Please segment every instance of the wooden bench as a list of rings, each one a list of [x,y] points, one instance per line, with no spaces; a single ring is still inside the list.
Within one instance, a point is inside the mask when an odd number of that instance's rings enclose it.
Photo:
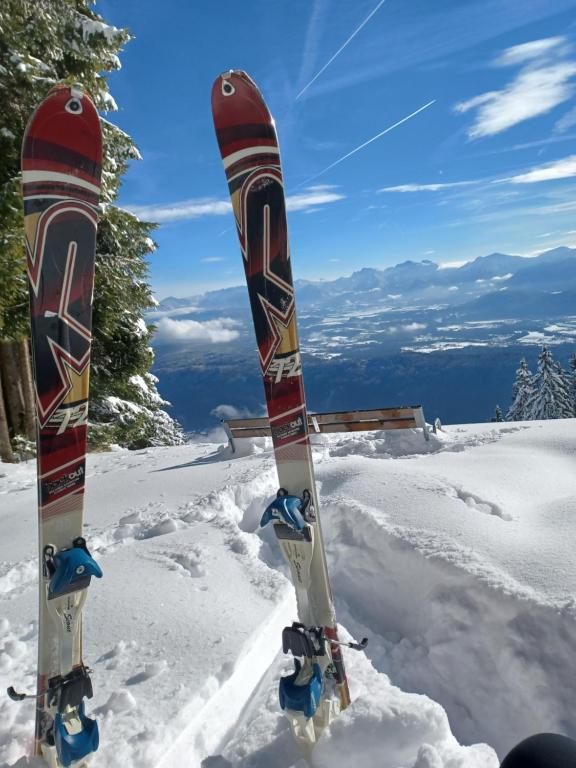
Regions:
[[[365,431],[422,428],[425,440],[429,441],[429,435],[423,412],[422,406],[405,406],[407,407],[324,413],[308,413],[308,426],[310,434],[319,433],[359,432]],[[241,438],[271,436],[268,417],[256,418],[222,420],[233,451],[235,451],[234,440]]]

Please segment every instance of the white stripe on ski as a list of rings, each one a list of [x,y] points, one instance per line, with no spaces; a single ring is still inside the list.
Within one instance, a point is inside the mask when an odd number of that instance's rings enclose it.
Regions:
[[[77,200],[77,198],[67,195],[45,194],[39,194],[37,195],[25,195],[25,200],[28,201],[40,199],[41,200],[63,200],[68,201],[73,200]],[[91,205],[96,210],[95,205],[91,203],[87,200],[83,200],[87,205]]]
[[[269,418],[269,422],[271,423],[278,420],[290,415],[300,412],[304,410],[304,406],[302,405],[296,408],[283,412],[276,416]]]
[[[279,151],[278,147],[270,146],[256,146],[240,150],[229,155],[223,160],[225,170],[238,161],[250,156],[261,154],[274,154],[278,155]]]
[[[79,463],[79,459],[77,458],[58,466],[51,470],[39,476],[40,479],[44,479],[50,476],[59,472],[69,466],[75,465]]]
[[[47,181],[60,182],[77,186],[87,189],[96,194],[99,195],[101,188],[76,176],[52,171],[33,171],[25,170],[21,172],[23,184]]]

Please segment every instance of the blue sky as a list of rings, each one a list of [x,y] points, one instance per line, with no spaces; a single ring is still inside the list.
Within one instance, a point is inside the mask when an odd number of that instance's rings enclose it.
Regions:
[[[277,122],[289,208],[289,226],[294,276],[309,279],[338,277],[364,266],[383,268],[407,259],[429,259],[445,264],[469,260],[496,250],[527,255],[558,245],[576,245],[576,0],[300,0],[209,1],[98,0],[96,9],[109,24],[128,27],[134,36],[122,55],[122,70],[110,76],[110,87],[120,110],[109,117],[133,137],[144,159],[130,166],[119,203],[146,219],[162,223],[154,236],[160,248],[150,258],[151,283],[159,299],[168,295],[187,296],[243,282],[243,269],[211,117],[210,92],[214,77],[230,68],[245,69],[258,83]],[[355,149],[400,121],[397,126],[354,153]]]

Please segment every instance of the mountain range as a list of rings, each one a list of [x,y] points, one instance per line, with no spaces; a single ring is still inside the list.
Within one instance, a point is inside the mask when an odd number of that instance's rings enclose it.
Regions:
[[[297,280],[295,286],[305,383],[309,407],[316,412],[422,404],[429,419],[438,415],[444,423],[489,421],[497,403],[506,413],[519,360],[524,356],[533,372],[542,343],[553,347],[554,357],[567,369],[569,356],[576,351],[576,248],[558,247],[531,258],[495,252],[459,266],[443,267],[431,261],[407,261],[385,269],[363,268],[334,280]],[[174,404],[174,414],[188,431],[207,430],[225,405],[229,412],[259,415],[263,408],[263,394],[246,286],[241,285],[190,297],[164,299],[148,319],[159,327],[153,341],[156,357],[154,371],[160,380],[160,392]]]
[[[384,269],[365,267],[346,277],[320,281],[295,280],[295,288],[299,308],[318,307],[335,301],[352,303],[358,306],[372,305],[382,302],[392,309],[414,306],[421,307],[439,302],[448,308],[470,304],[470,310],[474,315],[496,311],[500,314],[509,302],[514,308],[514,316],[545,305],[548,311],[565,311],[576,295],[576,248],[558,247],[531,258],[494,252],[457,267],[443,267],[432,261],[406,261]],[[246,302],[246,287],[242,285],[184,298],[168,297],[161,301],[159,310],[165,312],[191,306],[207,310],[228,310]]]

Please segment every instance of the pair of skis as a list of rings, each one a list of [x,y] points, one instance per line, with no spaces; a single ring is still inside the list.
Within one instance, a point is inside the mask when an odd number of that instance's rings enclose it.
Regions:
[[[287,231],[286,208],[278,142],[273,119],[255,83],[243,71],[231,71],[218,77],[212,89],[212,109],[217,138],[227,179],[240,242],[255,329],[280,489],[262,517],[261,526],[272,524],[283,555],[288,564],[296,593],[299,620],[283,630],[283,651],[294,655],[295,673],[280,680],[280,703],[287,715],[296,738],[306,745],[313,746],[321,732],[351,701],[341,650],[341,644],[361,651],[367,643],[340,643],[323,545],[307,418]]]
[[[23,147],[22,174],[31,313],[33,359],[37,398],[40,595],[38,674],[35,751],[53,768],[83,765],[98,746],[98,723],[85,715],[84,702],[93,695],[90,674],[82,659],[82,610],[91,578],[103,576],[82,536],[94,263],[102,152],[99,119],[91,100],[78,88],[57,85],[38,108],[27,126]],[[212,94],[213,116],[239,233],[281,489],[262,517],[261,526],[271,523],[290,570],[296,593],[299,620],[283,630],[283,650],[294,654],[295,672],[280,680],[280,700],[298,740],[313,746],[321,731],[351,702],[340,645],[361,649],[367,645],[339,642],[322,538],[307,421],[288,242],[284,191],[278,144],[273,119],[257,87],[244,72],[229,72],[216,79]],[[29,697],[11,688],[8,693],[15,701]]]

